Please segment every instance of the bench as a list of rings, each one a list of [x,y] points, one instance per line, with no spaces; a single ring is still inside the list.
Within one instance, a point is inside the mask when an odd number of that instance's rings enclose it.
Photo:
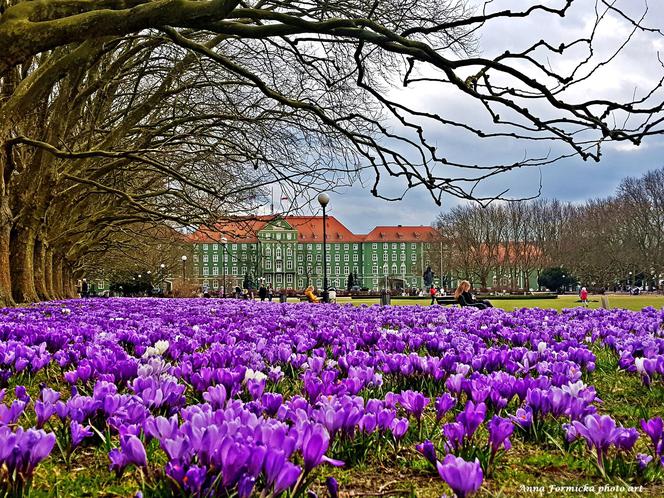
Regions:
[[[443,296],[439,297],[436,297],[436,303],[440,305],[454,305],[458,304],[456,300],[453,296]]]

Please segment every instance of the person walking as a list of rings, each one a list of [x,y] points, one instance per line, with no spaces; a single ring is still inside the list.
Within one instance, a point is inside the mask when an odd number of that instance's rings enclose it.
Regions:
[[[87,298],[89,294],[89,288],[87,280],[84,278],[82,281],[81,292],[82,290],[82,297]]]
[[[270,301],[271,302],[273,298],[273,289],[271,284],[268,284],[267,293],[268,301]]]
[[[588,307],[589,304],[588,299],[588,292],[586,288],[587,287],[582,287],[580,291],[580,298],[583,305],[583,306]]]
[[[429,290],[429,292],[431,299],[430,305],[434,305],[436,302],[436,295],[437,291],[434,285],[432,284]]]
[[[470,282],[466,280],[462,280],[453,294],[455,298],[461,307],[474,307],[480,309],[484,309],[493,307],[489,300],[476,300],[470,292],[471,286]]]
[[[265,300],[267,296],[267,289],[264,284],[261,284],[261,285],[258,292],[260,300],[261,301],[265,301]]]

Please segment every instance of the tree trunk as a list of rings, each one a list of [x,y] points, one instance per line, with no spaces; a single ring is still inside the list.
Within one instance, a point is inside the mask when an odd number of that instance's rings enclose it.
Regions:
[[[53,259],[53,268],[52,275],[53,289],[53,293],[54,298],[59,299],[64,298],[63,283],[63,262],[62,258],[54,255],[52,259]]]
[[[44,254],[44,275],[45,287],[46,293],[49,299],[54,299],[53,276],[53,253],[51,249],[46,246],[42,245],[42,247]]]
[[[41,239],[37,238],[35,241],[34,250],[34,274],[35,288],[39,299],[45,301],[50,299],[46,283],[46,248]]]
[[[14,300],[18,303],[28,303],[38,301],[38,296],[35,288],[34,265],[34,249],[36,234],[33,230],[21,227],[17,227],[11,230],[11,275],[12,293]]]
[[[0,289],[0,306],[12,306],[14,303],[11,292],[10,254],[10,241],[11,223],[5,213],[7,212],[5,206],[7,199],[3,197],[0,201]]]

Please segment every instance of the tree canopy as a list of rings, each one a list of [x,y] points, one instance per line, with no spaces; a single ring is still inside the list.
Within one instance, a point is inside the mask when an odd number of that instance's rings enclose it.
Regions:
[[[596,28],[611,17],[628,27],[625,45],[636,32],[661,37],[661,32],[644,24],[641,14],[619,9],[614,2],[597,0],[596,17],[587,36],[556,43],[543,39],[519,49],[485,57],[478,48],[477,33],[497,22],[516,22],[527,17],[564,18],[571,13],[574,1],[528,2],[523,10],[503,9],[491,2],[477,6],[466,0],[410,0],[315,2],[188,0],[3,0],[0,4],[0,252],[0,302],[7,303],[63,296],[73,292],[72,280],[89,253],[122,230],[173,228],[213,222],[224,216],[251,213],[265,201],[268,185],[278,182],[294,203],[306,201],[310,191],[352,183],[370,173],[373,195],[394,199],[402,197],[382,190],[385,177],[401,179],[404,190],[424,187],[439,204],[444,193],[487,202],[502,195],[481,196],[476,193],[477,182],[516,168],[549,164],[569,155],[598,161],[606,141],[623,141],[638,145],[648,136],[661,133],[664,115],[660,82],[624,102],[591,93],[585,100],[573,92],[615,57],[594,51]],[[518,141],[564,145],[559,153],[521,157],[507,164],[479,164],[449,155],[432,138],[437,129],[455,129],[479,141],[507,137]],[[417,93],[425,85],[438,85],[444,93],[481,104],[485,122],[456,121],[402,97],[405,92]]]

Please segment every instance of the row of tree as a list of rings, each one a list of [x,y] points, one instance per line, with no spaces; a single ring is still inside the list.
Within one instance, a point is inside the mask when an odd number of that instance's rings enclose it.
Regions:
[[[439,216],[435,224],[445,242],[436,251],[430,258],[436,266],[437,273],[441,271],[439,260],[443,263],[443,274],[450,272],[456,277],[470,278],[484,288],[497,286],[518,289],[534,275],[539,276],[542,269],[555,266],[564,268],[573,274],[585,286],[611,288],[617,285],[657,285],[664,276],[664,168],[650,172],[639,178],[628,178],[622,181],[614,195],[606,198],[590,200],[584,203],[566,203],[555,200],[538,199],[531,201],[492,204],[485,208],[475,205],[459,206]],[[498,282],[493,282],[493,276],[498,276]]]
[[[635,33],[654,34],[639,12],[621,10],[611,2],[597,8],[595,22],[576,40],[531,40],[483,55],[477,49],[477,30],[534,16],[559,20],[568,15],[573,2],[534,2],[524,10],[499,10],[489,3],[479,11],[467,0],[393,0],[326,2],[259,0],[106,0],[102,2],[67,0],[0,0],[0,305],[74,295],[76,278],[98,269],[108,260],[146,266],[142,252],[144,235],[172,230],[182,233],[200,224],[214,225],[220,218],[258,212],[272,183],[278,182],[288,198],[306,203],[317,190],[353,183],[364,169],[372,173],[372,195],[381,196],[382,179],[395,176],[404,188],[424,187],[439,204],[443,192],[471,200],[477,182],[507,170],[552,163],[556,157],[512,157],[503,164],[477,165],[473,158],[451,157],[433,145],[441,129],[478,141],[519,140],[555,148],[557,157],[577,155],[586,160],[599,160],[603,143],[610,140],[639,144],[647,136],[662,133],[661,81],[648,93],[621,101],[612,95],[568,102],[568,90],[591,84],[594,73],[610,63],[592,49],[598,25],[616,20],[631,29],[622,48]],[[404,91],[419,92],[428,85],[439,85],[451,101],[463,101],[483,113],[474,120],[432,112],[429,103],[404,98]]]

